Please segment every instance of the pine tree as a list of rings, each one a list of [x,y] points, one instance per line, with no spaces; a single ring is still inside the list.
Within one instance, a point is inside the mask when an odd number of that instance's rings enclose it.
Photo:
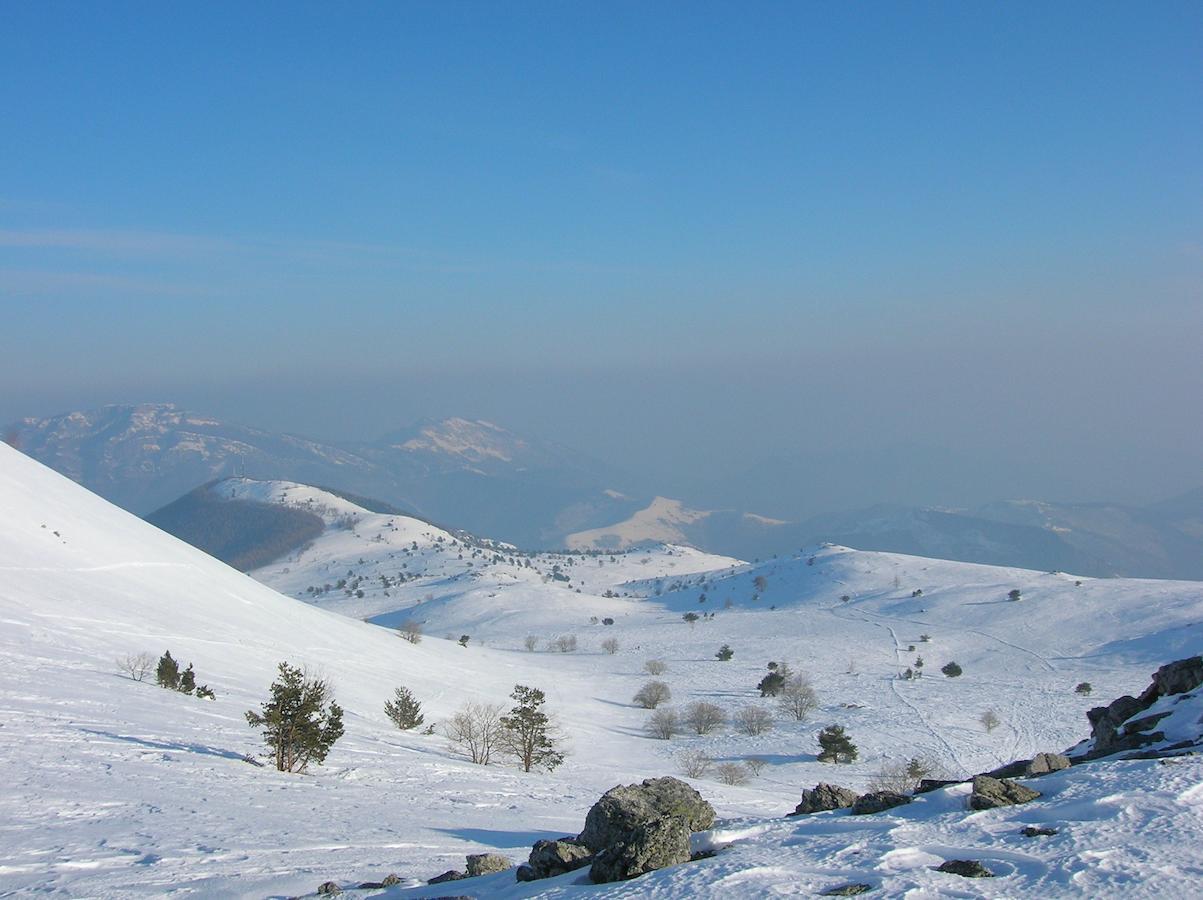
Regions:
[[[172,658],[170,652],[166,651],[159,661],[156,668],[156,681],[163,688],[175,690],[179,689],[180,677],[178,662]]]
[[[264,729],[263,737],[279,771],[296,772],[304,771],[310,761],[321,765],[332,746],[344,733],[341,707],[332,700],[332,688],[325,679],[307,677],[302,670],[282,661],[278,666],[279,676],[271,686],[271,698],[262,704],[262,712],[247,711],[246,718],[251,727]]]
[[[412,729],[422,724],[425,718],[421,712],[421,704],[407,688],[402,686],[395,689],[393,701],[386,701],[384,708],[386,715],[402,730]]]
[[[728,661],[733,657],[734,652],[728,644],[725,644],[720,647],[719,651],[715,654],[717,659],[721,661]]]
[[[546,714],[541,710],[546,698],[541,690],[517,684],[511,696],[518,703],[499,721],[503,730],[502,741],[504,747],[517,758],[524,771],[528,772],[536,766],[553,770],[563,762],[564,754],[558,750],[552,723]]]
[[[191,695],[196,688],[195,675],[192,664],[190,662],[185,670],[179,677],[178,691]]]
[[[822,762],[850,763],[858,758],[858,749],[846,735],[842,726],[832,725],[822,730],[818,735],[818,739],[821,749],[817,759]]]

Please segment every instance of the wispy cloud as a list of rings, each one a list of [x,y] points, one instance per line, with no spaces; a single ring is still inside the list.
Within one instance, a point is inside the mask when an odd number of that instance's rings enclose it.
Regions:
[[[199,285],[161,280],[93,272],[61,272],[57,271],[0,269],[0,294],[13,295],[41,296],[59,294],[65,291],[97,291],[118,292],[128,295],[165,296],[196,296],[213,294],[211,290]]]
[[[0,247],[92,251],[103,253],[140,255],[189,254],[229,250],[237,246],[235,242],[222,238],[164,232],[72,229],[0,229]]]

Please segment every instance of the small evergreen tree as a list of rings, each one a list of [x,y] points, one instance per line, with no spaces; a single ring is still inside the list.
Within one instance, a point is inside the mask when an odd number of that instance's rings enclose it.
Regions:
[[[960,676],[964,670],[955,662],[949,662],[940,669],[942,673],[951,678]]]
[[[180,674],[178,662],[172,658],[170,652],[166,651],[159,661],[156,668],[156,681],[163,688],[174,690],[178,690],[180,683]]]
[[[723,661],[728,661],[733,657],[734,652],[728,644],[723,644],[715,655],[718,660]]]
[[[212,689],[207,684],[199,686],[196,690],[195,695],[198,699],[204,699],[215,700],[215,695]]]
[[[557,747],[553,726],[548,716],[541,709],[546,700],[544,692],[538,689],[517,684],[511,696],[517,702],[507,715],[500,717],[503,747],[517,758],[524,771],[529,772],[535,767],[542,767],[551,772],[564,761],[564,755]]]
[[[1091,683],[1087,682],[1080,682],[1075,688],[1075,692],[1084,696],[1088,696],[1091,694],[1093,689]]]
[[[294,772],[304,771],[310,761],[321,765],[334,743],[344,734],[342,720],[343,710],[332,698],[332,686],[324,679],[308,676],[300,669],[281,661],[278,667],[279,676],[271,686],[271,697],[262,704],[260,714],[252,710],[246,712],[247,722],[254,728],[262,728],[264,741],[279,771]]]
[[[400,729],[405,730],[414,728],[422,724],[425,716],[421,713],[421,704],[406,687],[402,686],[395,689],[393,700],[385,702],[384,710],[389,719]]]
[[[843,726],[833,725],[822,730],[817,737],[821,749],[817,759],[822,762],[850,763],[856,760],[858,756],[858,750],[844,731]]]
[[[776,697],[784,686],[787,678],[787,674],[781,672],[777,663],[773,662],[768,665],[770,670],[761,680],[757,686],[760,693],[761,697]]]
[[[180,676],[178,688],[179,691],[186,694],[192,694],[196,687],[195,675],[192,664],[190,662],[186,669]]]

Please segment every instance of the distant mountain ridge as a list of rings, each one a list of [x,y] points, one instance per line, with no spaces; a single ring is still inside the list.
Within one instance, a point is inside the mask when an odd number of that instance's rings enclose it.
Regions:
[[[118,505],[140,515],[154,512],[207,482],[237,476],[320,485],[384,501],[404,511],[459,528],[531,547],[560,545],[563,534],[620,517],[638,507],[615,488],[623,488],[622,473],[560,445],[523,438],[493,423],[459,418],[428,420],[374,442],[335,444],[228,423],[165,403],[110,406],[49,417],[24,419],[3,430],[8,443]]]

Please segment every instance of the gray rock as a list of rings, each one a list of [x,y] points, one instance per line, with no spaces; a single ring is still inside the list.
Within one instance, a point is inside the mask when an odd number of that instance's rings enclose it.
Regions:
[[[461,880],[468,878],[467,873],[455,870],[449,870],[429,880],[427,883],[432,885]]]
[[[1203,685],[1203,657],[1196,656],[1169,663],[1159,668],[1153,676],[1153,682],[1140,697],[1140,702],[1145,709],[1161,697],[1188,693]]]
[[[912,799],[911,796],[887,790],[871,792],[858,798],[853,805],[851,811],[853,815],[865,815],[878,813],[896,807],[910,803]]]
[[[519,882],[528,882],[538,880],[541,876],[537,875],[532,867],[526,864],[520,864],[516,871],[516,880]]]
[[[324,883],[323,883],[318,887],[316,892],[318,895],[327,896],[341,894],[342,890],[336,882],[329,881]]]
[[[590,864],[593,854],[585,845],[572,838],[564,838],[559,840],[540,840],[534,845],[525,868],[529,870],[529,878],[519,874],[519,880],[533,880],[550,877],[554,877]]]
[[[826,783],[819,783],[812,789],[803,789],[801,796],[801,801],[790,815],[800,815],[851,807],[857,800],[859,795],[848,789],[839,786]]]
[[[980,775],[973,778],[973,788],[969,800],[970,809],[983,810],[1027,803],[1041,796],[1039,792],[1005,779],[996,779],[988,776]]]
[[[859,895],[873,890],[873,886],[865,883],[848,883],[848,884],[837,886],[821,892],[820,896],[829,896],[838,897]]]
[[[628,831],[626,839],[608,846],[594,857],[590,870],[590,879],[597,884],[627,880],[657,869],[690,861],[689,837],[691,832],[683,817],[670,815],[643,822]]]
[[[1024,774],[1029,777],[1037,776],[1069,768],[1071,764],[1069,758],[1061,754],[1053,753],[1039,753],[1026,765]]]
[[[385,887],[389,887],[399,885],[402,880],[396,873],[391,873],[382,880],[381,884]]]
[[[927,793],[953,785],[962,783],[956,780],[936,779],[925,778],[920,780],[913,793],[917,795]]]
[[[638,785],[618,786],[606,792],[588,812],[583,830],[577,840],[596,853],[623,842],[628,842],[637,828],[665,816],[680,820],[686,834],[711,828],[715,820],[715,810],[698,792],[684,782],[671,776],[646,780]]]
[[[1052,836],[1058,834],[1058,829],[1049,827],[1031,826],[1025,826],[1020,833],[1026,837]]]
[[[949,860],[936,867],[936,871],[957,875],[969,878],[983,878],[994,877],[994,873],[977,860]]]
[[[482,854],[474,854],[466,856],[466,871],[468,877],[477,877],[508,870],[514,866],[513,862],[508,858],[498,854],[484,853]]]

